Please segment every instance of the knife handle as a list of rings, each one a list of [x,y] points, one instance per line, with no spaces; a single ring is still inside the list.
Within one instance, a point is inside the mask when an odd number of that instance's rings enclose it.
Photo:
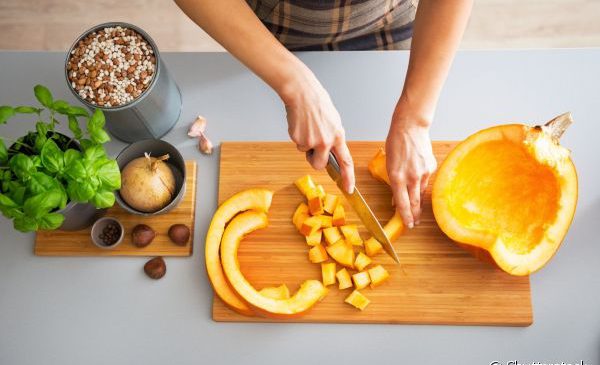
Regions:
[[[335,156],[332,152],[329,152],[328,161],[328,165],[329,165],[339,174],[341,174],[341,170],[338,162],[336,157]],[[314,152],[314,149],[312,149],[306,152],[307,159],[308,158],[309,159],[313,156]]]

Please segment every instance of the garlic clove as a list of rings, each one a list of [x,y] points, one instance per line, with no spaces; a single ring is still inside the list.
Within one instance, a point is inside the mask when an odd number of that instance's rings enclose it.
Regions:
[[[205,118],[199,115],[189,128],[188,135],[190,137],[199,137],[203,134],[206,129],[207,122]]]
[[[212,142],[203,134],[199,137],[199,144],[198,146],[200,151],[204,154],[208,155],[212,154],[213,146]]]

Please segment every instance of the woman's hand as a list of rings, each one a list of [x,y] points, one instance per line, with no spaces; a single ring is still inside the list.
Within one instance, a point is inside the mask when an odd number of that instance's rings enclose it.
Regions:
[[[387,169],[391,184],[395,206],[404,223],[409,229],[420,223],[422,198],[428,183],[430,175],[435,171],[437,164],[433,155],[431,141],[429,135],[429,121],[411,115],[398,105],[395,110],[386,143]]]
[[[340,116],[332,102],[329,95],[309,69],[304,69],[293,83],[287,86],[285,92],[280,93],[286,106],[288,126],[288,131],[291,139],[296,144],[299,151],[307,153],[307,159],[313,168],[320,170],[326,167],[330,150],[335,155],[340,166],[344,189],[348,192],[353,192],[355,182],[354,169],[352,157],[346,144],[345,135]]]

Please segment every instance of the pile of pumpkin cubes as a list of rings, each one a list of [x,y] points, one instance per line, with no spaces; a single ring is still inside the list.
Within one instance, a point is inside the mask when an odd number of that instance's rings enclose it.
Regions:
[[[389,278],[389,272],[381,265],[373,265],[372,258],[383,250],[382,244],[372,237],[364,241],[360,236],[357,226],[353,224],[346,224],[345,208],[339,196],[332,194],[326,193],[322,185],[316,185],[309,174],[296,180],[295,185],[306,198],[307,202],[302,202],[296,209],[292,218],[293,223],[298,230],[305,238],[307,244],[311,247],[308,254],[309,259],[312,263],[321,264],[322,281],[325,286],[334,285],[337,281],[339,290],[355,288],[344,301],[362,311],[371,301],[359,291],[369,286],[373,288],[381,284]],[[337,264],[342,265],[341,269],[337,271]]]

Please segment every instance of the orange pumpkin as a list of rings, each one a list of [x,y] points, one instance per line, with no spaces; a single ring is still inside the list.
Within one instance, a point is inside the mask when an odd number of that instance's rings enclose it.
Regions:
[[[506,272],[513,275],[527,275],[540,269],[553,257],[566,234],[574,215],[577,201],[578,187],[576,171],[568,150],[559,145],[559,139],[572,120],[568,113],[555,118],[544,126],[532,127],[520,124],[500,125],[477,132],[456,146],[441,165],[434,183],[432,197],[433,211],[438,224],[444,233],[480,258],[490,259]]]

